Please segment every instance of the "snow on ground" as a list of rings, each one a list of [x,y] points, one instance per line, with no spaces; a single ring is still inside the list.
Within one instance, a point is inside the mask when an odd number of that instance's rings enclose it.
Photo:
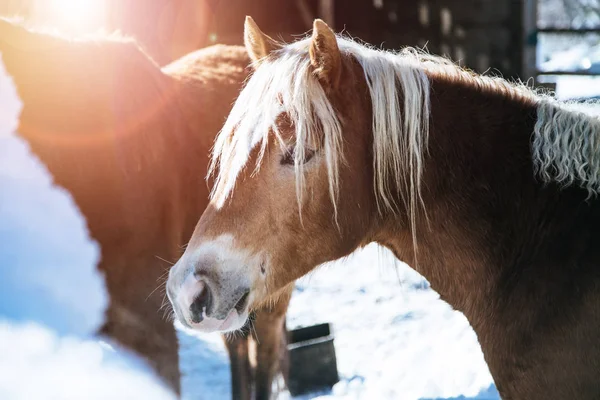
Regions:
[[[226,400],[231,399],[229,361],[228,355],[220,335],[214,334],[197,333],[189,330],[177,323],[180,351],[180,368],[182,375],[182,394],[183,400]]]
[[[81,338],[73,335],[61,336],[46,326],[34,323],[17,323],[5,320],[0,315],[0,400],[105,400],[109,399],[122,400],[141,399],[148,400],[175,400],[175,396],[159,383],[143,363],[122,351],[115,351],[106,344],[89,337]],[[45,299],[38,297],[41,302]]]
[[[600,98],[600,76],[596,78],[592,78],[583,76],[562,76],[557,79],[556,96],[560,99],[571,99],[576,98],[578,99],[595,97]]]
[[[303,399],[454,399],[499,399],[476,337],[463,314],[452,310],[430,287],[426,280],[404,264],[398,262],[395,270],[392,254],[374,245],[370,245],[347,259],[326,265],[298,282],[289,310],[288,325],[290,329],[330,321],[334,332],[336,353],[341,380],[331,392],[302,396]],[[184,376],[183,386],[185,399],[206,398],[226,398],[229,394],[229,373],[226,353],[219,335],[195,334],[204,340],[200,343],[181,330],[181,363]],[[289,393],[282,393],[281,399],[289,398]]]
[[[545,71],[586,71],[600,73],[600,45],[583,41],[564,49],[552,52],[546,61],[539,63],[540,70]],[[555,78],[556,85],[556,96],[560,99],[564,99],[600,97],[600,74],[599,77],[581,76],[559,76]],[[537,58],[542,58],[539,54]]]
[[[68,193],[52,184],[52,179],[47,170],[30,151],[26,142],[14,134],[17,127],[21,104],[11,79],[7,76],[0,57],[0,400],[28,400],[131,399],[170,400],[175,398],[150,372],[140,360],[93,337],[103,320],[103,315],[108,301],[103,279],[96,269],[100,249],[89,237],[85,222]]]

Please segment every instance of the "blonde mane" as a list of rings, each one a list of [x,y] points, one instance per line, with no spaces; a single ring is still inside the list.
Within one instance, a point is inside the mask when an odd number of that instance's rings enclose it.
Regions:
[[[551,97],[540,94],[520,83],[511,83],[501,78],[478,75],[461,68],[445,58],[432,56],[413,48],[405,48],[397,54],[371,48],[346,38],[338,37],[338,45],[341,52],[355,58],[361,66],[370,92],[373,118],[374,190],[379,212],[389,211],[396,213],[399,209],[395,199],[399,195],[409,213],[414,244],[416,252],[416,234],[415,227],[417,206],[422,205],[421,190],[424,157],[428,146],[430,111],[430,76],[442,76],[448,79],[466,81],[483,90],[502,93],[506,96],[538,104],[538,118],[534,134],[532,153],[537,172],[544,181],[553,179],[568,183],[580,179],[594,193],[600,185],[600,152],[597,147],[600,143],[600,122],[596,119],[569,111]],[[286,146],[276,124],[281,113],[287,113],[295,129],[296,137],[294,158],[297,198],[301,210],[304,187],[303,161],[305,153],[312,143],[323,143],[322,153],[326,161],[331,199],[335,207],[338,199],[338,171],[342,158],[342,124],[324,90],[312,71],[308,51],[310,38],[283,47],[263,60],[242,91],[216,141],[209,174],[217,173],[211,196],[220,207],[233,191],[238,174],[244,168],[252,150],[261,145],[256,167],[258,169],[267,145],[269,132],[274,132],[281,145]],[[399,188],[408,188],[407,193],[398,193]]]

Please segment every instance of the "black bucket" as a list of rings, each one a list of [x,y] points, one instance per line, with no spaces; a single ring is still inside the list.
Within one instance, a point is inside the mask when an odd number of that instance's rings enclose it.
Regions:
[[[288,388],[292,397],[312,392],[331,389],[339,380],[334,344],[334,339],[328,323],[316,325],[289,331],[288,336],[289,366]]]

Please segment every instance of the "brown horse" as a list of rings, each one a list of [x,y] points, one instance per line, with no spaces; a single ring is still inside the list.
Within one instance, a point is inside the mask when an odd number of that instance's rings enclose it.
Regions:
[[[247,74],[248,57],[243,47],[218,46],[195,52],[161,69],[141,51],[133,41],[116,38],[104,38],[79,41],[34,32],[0,19],[0,53],[8,71],[12,75],[24,104],[19,131],[55,177],[57,183],[70,191],[86,218],[92,235],[101,244],[102,256],[99,268],[104,272],[110,297],[110,305],[102,332],[147,358],[155,370],[178,392],[180,384],[177,337],[172,322],[159,311],[163,298],[161,278],[169,265],[163,260],[176,260],[208,202],[208,190],[204,178],[208,165],[209,149]],[[256,360],[248,359],[248,336],[226,341],[231,357],[233,398],[250,398],[252,382],[250,361],[257,364],[255,384],[258,398],[269,397],[273,375],[277,372],[287,303],[283,301],[274,308],[258,313],[254,326],[257,338]]]
[[[466,315],[475,330],[500,393],[504,399],[599,399],[600,395],[600,204],[594,195],[600,188],[600,120],[519,85],[466,72],[448,61],[409,49],[396,54],[375,50],[337,36],[321,21],[315,21],[312,37],[283,47],[261,32],[251,19],[246,20],[245,42],[256,68],[233,108],[215,146],[216,183],[210,204],[202,217],[183,256],[171,270],[167,289],[179,319],[198,329],[213,329],[223,317],[221,328],[236,329],[243,325],[248,312],[323,262],[337,259],[370,242],[381,243],[424,275],[446,301]]]

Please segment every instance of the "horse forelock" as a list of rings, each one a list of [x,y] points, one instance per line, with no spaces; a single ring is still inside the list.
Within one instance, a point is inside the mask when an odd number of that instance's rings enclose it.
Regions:
[[[309,145],[319,142],[316,136],[321,131],[324,154],[326,158],[332,201],[337,200],[337,186],[338,166],[341,155],[341,124],[337,115],[319,82],[312,74],[308,52],[308,41],[301,41],[284,48],[257,68],[245,85],[215,143],[209,175],[216,172],[216,179],[211,196],[221,205],[233,190],[237,177],[246,164],[253,149],[260,145],[256,168],[259,168],[267,147],[269,135],[272,134],[282,147],[287,145],[278,127],[278,119],[285,113],[295,128],[295,159],[296,181],[298,202],[301,203],[304,190],[304,178],[302,160]]]

